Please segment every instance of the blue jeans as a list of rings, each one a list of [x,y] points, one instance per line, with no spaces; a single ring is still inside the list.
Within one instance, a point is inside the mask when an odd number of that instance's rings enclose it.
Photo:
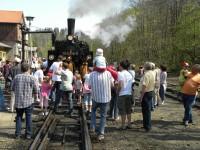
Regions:
[[[106,122],[107,109],[108,103],[98,103],[94,101],[93,100],[92,107],[91,120],[90,129],[97,129],[98,134],[104,134],[104,133]],[[98,129],[96,126],[96,112],[97,108],[100,108],[100,124]]]
[[[0,86],[0,111],[2,110],[6,110],[5,109],[4,96],[2,90]]]
[[[28,135],[30,135],[31,137],[32,133],[32,115],[33,107],[32,105],[26,108],[16,108],[16,116],[17,114],[16,119],[16,130],[15,135],[17,136],[21,135],[21,131],[22,121],[23,114],[25,111],[26,123],[26,130],[25,134]]]
[[[84,105],[88,106],[89,105],[93,106],[92,105],[92,100],[91,93],[85,93],[84,96]]]
[[[151,110],[153,95],[153,91],[151,92],[146,92],[143,97],[142,102],[142,107],[143,123],[143,127],[147,130],[151,129]]]
[[[55,93],[55,100],[54,107],[54,111],[57,111],[58,106],[60,102],[61,94],[60,86],[61,82],[62,81],[55,81],[54,85],[53,86],[52,91],[56,90]]]
[[[184,114],[184,118],[183,121],[187,121],[192,122],[192,107],[195,101],[196,96],[195,95],[191,95],[183,94],[182,92],[182,99],[185,110]]]
[[[73,111],[73,102],[72,95],[72,91],[62,91],[62,95],[63,101],[66,100],[69,102],[69,111]]]
[[[165,90],[163,85],[161,84],[160,86],[159,93],[161,100],[164,101],[165,97]]]
[[[113,119],[117,119],[118,115],[118,108],[117,103],[118,97],[119,96],[116,95],[112,96],[110,103],[110,112],[109,113],[110,117],[115,118]]]

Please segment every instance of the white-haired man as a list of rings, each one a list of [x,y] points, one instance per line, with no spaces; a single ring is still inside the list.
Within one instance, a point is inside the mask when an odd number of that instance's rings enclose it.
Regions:
[[[147,132],[151,130],[151,110],[153,94],[155,87],[155,74],[152,70],[152,66],[151,62],[147,62],[144,64],[144,68],[145,72],[144,75],[141,80],[140,82],[141,92],[140,90],[141,95],[140,97],[142,109],[143,121],[143,126],[144,128]]]

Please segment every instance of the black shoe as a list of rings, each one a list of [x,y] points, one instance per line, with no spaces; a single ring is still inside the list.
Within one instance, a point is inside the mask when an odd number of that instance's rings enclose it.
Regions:
[[[70,109],[68,113],[69,114],[73,114],[73,109]]]
[[[15,139],[20,139],[22,137],[19,135],[15,135]]]
[[[129,126],[128,124],[126,128],[129,129],[133,129],[133,127],[130,123]]]
[[[26,139],[31,139],[31,135],[26,135]]]
[[[25,122],[25,120],[26,119],[22,118],[21,122]],[[16,118],[15,116],[14,122],[16,122]]]
[[[187,122],[193,124],[193,122],[194,121],[190,120]]]
[[[152,131],[151,130],[151,128],[145,127],[143,127],[146,132]]]
[[[145,129],[146,132],[150,132],[152,130],[150,129]]]
[[[69,116],[73,116],[73,114],[74,114],[72,110],[69,111],[64,114],[65,117]]]
[[[72,110],[69,115],[72,117],[74,114],[74,112]]]

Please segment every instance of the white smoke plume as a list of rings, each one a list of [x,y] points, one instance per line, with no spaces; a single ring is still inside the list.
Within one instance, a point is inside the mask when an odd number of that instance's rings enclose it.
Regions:
[[[75,17],[76,19],[76,29],[80,30],[91,37],[92,38],[97,38],[101,39],[104,45],[109,46],[109,45],[113,39],[117,39],[120,42],[124,41],[126,37],[127,34],[133,29],[134,23],[134,18],[130,17],[129,17],[124,21],[117,21],[112,19],[108,24],[103,26],[100,24],[106,20],[106,18],[113,18],[118,14],[119,14],[124,10],[128,8],[128,4],[129,0],[70,0],[69,6],[68,11],[69,9],[69,17]]]
[[[118,40],[116,41],[121,42],[125,40],[128,33],[133,30],[134,26],[135,18],[131,17],[128,17],[125,21],[114,24],[109,24],[111,25],[106,26],[103,28],[99,26],[98,25],[95,31],[91,34],[92,36],[90,37],[94,38],[98,38],[102,41],[105,46],[109,46],[110,44],[113,40]]]
[[[117,13],[117,12],[122,10],[126,8],[127,4],[128,1],[126,0],[70,0],[69,5],[69,16],[72,17],[84,17],[84,16],[93,14],[94,15],[100,15],[105,17],[108,16],[112,15],[113,13]]]

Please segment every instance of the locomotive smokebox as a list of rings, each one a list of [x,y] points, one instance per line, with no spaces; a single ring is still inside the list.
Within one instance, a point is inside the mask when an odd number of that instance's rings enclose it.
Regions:
[[[75,19],[73,18],[69,18],[67,19],[68,25],[68,36],[71,35],[73,36],[74,35],[75,25]]]

